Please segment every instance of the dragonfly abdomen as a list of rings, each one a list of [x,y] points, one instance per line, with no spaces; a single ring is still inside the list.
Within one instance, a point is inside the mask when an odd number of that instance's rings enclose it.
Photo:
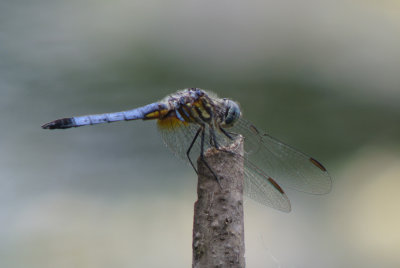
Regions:
[[[102,114],[81,116],[68,118],[59,119],[48,123],[43,125],[42,128],[47,129],[62,129],[74,127],[80,127],[80,126],[97,124],[114,122],[119,121],[124,121],[142,119],[154,119],[159,118],[160,114],[168,108],[164,103],[153,103],[148,105],[138,108],[132,110],[112,113],[106,113]]]

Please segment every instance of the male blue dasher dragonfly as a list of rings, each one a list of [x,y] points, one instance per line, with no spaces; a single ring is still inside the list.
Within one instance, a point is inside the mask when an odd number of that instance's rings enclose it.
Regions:
[[[238,103],[226,98],[219,98],[213,94],[197,88],[188,88],[167,96],[163,100],[128,111],[65,118],[56,120],[43,125],[43,129],[61,129],[126,120],[133,120],[140,119],[144,120],[157,119],[158,126],[165,144],[180,158],[187,159],[196,171],[190,155],[200,156],[204,162],[204,153],[209,147],[219,149],[230,144],[235,137],[240,134],[244,137],[244,156],[237,155],[244,158],[245,194],[256,201],[282,211],[289,212],[291,208],[289,199],[279,184],[304,192],[314,194],[321,194],[328,193],[331,188],[331,177],[323,165],[315,159],[289,146],[266,134],[261,133],[255,126],[243,118]],[[219,179],[205,161],[204,163],[219,181]]]

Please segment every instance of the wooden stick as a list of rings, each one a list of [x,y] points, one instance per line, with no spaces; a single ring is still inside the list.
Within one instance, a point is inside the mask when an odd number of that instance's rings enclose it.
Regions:
[[[193,252],[192,267],[196,268],[209,267],[216,267],[220,268],[227,267],[239,268],[245,267],[245,260],[243,205],[243,185],[244,169],[243,157],[237,157],[237,153],[243,156],[243,138],[238,138],[233,144],[228,147],[218,150],[211,148],[205,152],[205,159],[210,166],[217,175],[221,184],[221,188],[214,176],[202,161],[198,159],[198,188],[197,186],[198,199],[194,206],[193,246]]]

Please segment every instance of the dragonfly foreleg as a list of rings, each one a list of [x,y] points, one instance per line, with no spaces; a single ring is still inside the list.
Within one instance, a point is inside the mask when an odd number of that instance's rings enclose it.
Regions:
[[[219,126],[219,130],[227,137],[231,140],[235,139],[231,136],[231,134],[235,134],[236,133],[227,132],[226,130]]]

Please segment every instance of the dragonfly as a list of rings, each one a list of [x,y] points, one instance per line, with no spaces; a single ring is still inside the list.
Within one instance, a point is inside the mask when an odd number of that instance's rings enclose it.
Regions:
[[[271,136],[258,130],[252,123],[243,118],[239,103],[227,98],[220,98],[213,93],[197,88],[186,88],[168,96],[161,100],[135,109],[119,112],[80,116],[58,119],[43,125],[42,129],[64,129],[96,124],[135,120],[157,120],[158,129],[165,144],[176,156],[189,162],[196,172],[196,168],[192,160],[193,156],[200,157],[219,183],[219,179],[204,158],[204,152],[212,147],[218,150],[228,145],[240,135],[244,138],[244,155],[237,154],[238,158],[242,157],[244,164],[244,193],[252,199],[262,204],[284,212],[291,212],[291,203],[282,187],[286,187],[310,194],[324,194],[330,192],[332,185],[332,180],[326,168],[316,159],[301,152]]]

